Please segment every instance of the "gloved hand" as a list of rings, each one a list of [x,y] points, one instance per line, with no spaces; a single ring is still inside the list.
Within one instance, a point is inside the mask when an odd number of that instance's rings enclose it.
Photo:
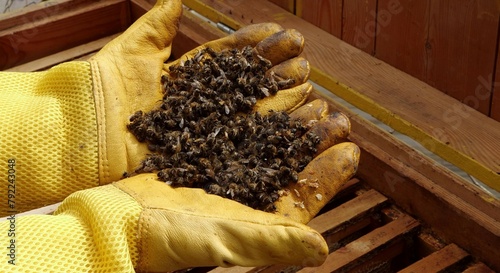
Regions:
[[[1,272],[98,272],[163,272],[198,266],[258,266],[272,264],[289,264],[301,266],[318,266],[324,261],[328,253],[328,247],[320,234],[303,224],[313,217],[354,173],[358,164],[359,150],[354,143],[347,142],[336,144],[349,134],[349,122],[343,114],[327,115],[326,103],[314,100],[291,113],[294,118],[300,118],[307,122],[317,120],[312,130],[320,136],[322,142],[317,155],[299,175],[299,179],[318,184],[314,188],[308,184],[293,186],[290,190],[297,189],[301,196],[293,192],[280,198],[277,202],[278,212],[273,214],[255,210],[231,200],[206,193],[203,189],[173,188],[157,179],[156,174],[141,174],[107,185],[76,192],[67,198],[53,215],[34,215],[14,219],[15,238],[9,237],[7,232],[0,235],[5,243],[14,238],[10,246],[14,251],[14,256],[3,256],[17,265],[12,265],[5,261],[0,264]],[[7,230],[12,223],[8,221],[0,223],[0,230]],[[317,198],[318,193],[324,198]],[[296,206],[299,201],[303,206]]]
[[[1,76],[0,93],[3,111],[0,116],[13,119],[1,121],[8,126],[1,135],[2,159],[16,158],[17,204],[34,207],[55,202],[78,189],[93,188],[76,192],[66,199],[54,216],[27,216],[15,220],[15,269],[28,272],[63,271],[86,271],[133,272],[134,268],[140,271],[164,271],[203,265],[237,265],[254,266],[272,263],[288,263],[302,265],[318,265],[327,255],[326,244],[318,233],[295,221],[306,223],[335,194],[338,189],[356,170],[359,151],[353,143],[334,144],[348,132],[348,122],[342,122],[342,115],[329,117],[323,103],[312,103],[297,109],[306,99],[312,87],[306,82],[309,71],[307,61],[292,58],[299,54],[304,43],[301,36],[292,31],[271,35],[281,30],[276,24],[252,26],[208,45],[216,49],[253,45],[276,65],[276,73],[297,79],[299,85],[260,102],[256,109],[263,112],[267,109],[296,111],[299,118],[311,113],[319,120],[314,128],[322,137],[322,151],[299,176],[299,180],[318,179],[318,189],[296,188],[301,196],[291,194],[280,199],[277,204],[279,212],[275,215],[249,209],[240,204],[193,189],[174,189],[156,180],[155,174],[138,175],[110,185],[95,187],[119,179],[124,171],[133,170],[148,151],[126,129],[128,116],[138,110],[149,111],[161,97],[160,77],[168,66],[162,62],[167,59],[181,9],[180,1],[158,1],[154,8],[89,61],[62,64],[46,72],[22,74],[8,73]],[[5,261],[0,266],[5,273],[14,269]],[[8,230],[9,221],[0,224],[0,229]],[[5,232],[2,239],[7,242],[12,239]],[[326,126],[332,122],[341,126]]]
[[[4,128],[0,132],[0,160],[6,163],[10,159],[16,160],[16,210],[20,212],[59,202],[71,193],[80,190],[110,183],[121,178],[124,173],[133,171],[148,152],[146,145],[139,143],[126,127],[130,115],[139,110],[148,111],[154,107],[162,97],[161,84],[161,75],[166,73],[170,64],[163,64],[169,57],[172,40],[175,36],[182,9],[181,0],[161,0],[147,13],[121,35],[108,44],[87,62],[67,62],[43,72],[27,73],[0,72],[0,122]],[[251,45],[277,65],[274,69],[277,75],[296,79],[297,86],[261,103],[257,108],[263,111],[270,108],[277,110],[292,109],[304,101],[312,87],[305,82],[309,74],[308,62],[301,58],[294,58],[303,50],[303,37],[295,31],[283,31],[277,24],[262,24],[247,27],[229,36],[204,45],[218,50]],[[0,176],[0,187],[3,192],[7,192],[7,176]],[[9,209],[6,202],[1,202],[0,214],[4,214]],[[181,59],[196,53],[196,48]],[[4,163],[4,174],[8,171]]]

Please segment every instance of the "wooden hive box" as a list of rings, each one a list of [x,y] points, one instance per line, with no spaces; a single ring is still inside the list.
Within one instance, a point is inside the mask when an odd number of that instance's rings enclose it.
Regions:
[[[344,100],[383,122],[394,129],[413,138],[429,150],[476,177],[495,190],[500,191],[500,124],[421,81],[354,47],[269,1],[232,1],[186,0],[181,26],[173,47],[173,58],[202,43],[228,34],[223,30],[236,29],[247,24],[274,21],[287,28],[295,28],[304,34],[306,41],[304,55],[312,65],[311,81],[317,86],[312,98],[321,98],[329,102],[331,108],[346,113],[352,121],[350,140],[358,144],[362,151],[358,173],[309,225],[322,233],[329,244],[331,252],[326,262],[320,268],[275,266],[257,268],[198,268],[186,270],[192,272],[478,272],[500,271],[500,201],[485,192],[372,122],[340,101]],[[11,71],[32,71],[43,70],[64,61],[88,58],[153,6],[151,0],[113,0],[105,1],[57,0],[32,6],[0,17],[0,68]],[[56,205],[28,213],[50,213]],[[285,8],[289,1],[272,1],[285,3]]]

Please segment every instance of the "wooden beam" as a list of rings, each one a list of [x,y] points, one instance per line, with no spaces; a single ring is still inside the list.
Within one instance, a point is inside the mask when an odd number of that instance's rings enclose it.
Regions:
[[[317,0],[313,1],[303,0],[296,0],[296,15],[301,18],[328,32],[329,33],[342,40],[343,12],[343,0]]]
[[[18,26],[22,24],[32,23],[51,16],[58,15],[74,10],[85,5],[86,5],[87,0],[51,0],[53,1],[41,2],[33,5],[29,5],[21,9],[16,10],[11,12],[0,14],[0,31],[12,28]]]
[[[154,0],[130,0],[131,17],[132,21],[136,21],[139,18],[154,6],[155,2]]]
[[[463,273],[495,273],[495,272],[484,264],[482,263],[477,263],[464,270]]]
[[[109,1],[86,1],[84,5],[79,5],[64,12],[60,12],[56,9],[50,9],[51,13],[45,13],[45,10],[33,13],[28,13],[23,17],[17,17],[23,24],[5,26],[0,32],[0,70],[4,70],[14,66],[28,62],[89,42],[117,33],[126,29],[130,23],[130,19],[128,1],[124,0],[111,0]]]
[[[429,1],[428,28],[426,47],[426,82],[482,113],[488,116],[491,99],[491,81],[494,71],[497,39],[500,16],[500,9],[497,1],[487,0],[478,0],[474,1],[464,0],[444,0],[440,1]]]
[[[114,35],[109,36],[81,45],[35,60],[24,64],[7,69],[6,71],[17,72],[26,72],[39,71],[47,69],[57,64],[68,61],[77,59],[98,51],[105,45],[119,35],[119,33]]]
[[[500,23],[499,26],[497,38],[497,45],[496,64],[494,78],[492,78],[492,92],[493,90],[491,106],[490,115],[492,118],[500,122]],[[500,2],[499,5],[499,10],[500,8]]]
[[[382,60],[395,67],[425,82],[427,75],[426,71],[427,67],[426,51],[427,37],[427,12],[429,0],[411,1],[413,0],[399,0],[400,5],[394,5],[395,0],[379,0],[379,6],[378,21],[379,25],[376,43],[376,48],[375,57]]]
[[[316,217],[308,223],[309,226],[321,233],[326,237],[330,236],[339,230],[344,228],[349,225],[352,224],[360,219],[369,215],[388,201],[386,197],[374,190],[370,190],[365,193],[349,201],[342,204],[342,205]],[[335,238],[336,242],[342,238]]]
[[[451,244],[435,252],[411,265],[400,271],[397,273],[406,273],[419,272],[434,273],[443,272],[452,268],[453,267],[458,265],[466,259],[470,255],[455,244]]]
[[[371,55],[375,54],[375,40],[377,32],[377,25],[376,20],[377,0],[352,0],[350,1],[343,1],[342,40],[347,43]]]
[[[293,14],[295,14],[295,0],[267,0],[275,4]]]

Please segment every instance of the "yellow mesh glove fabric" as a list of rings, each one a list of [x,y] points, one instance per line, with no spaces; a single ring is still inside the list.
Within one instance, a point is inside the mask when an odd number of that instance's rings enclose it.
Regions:
[[[28,73],[0,72],[0,123],[3,127],[0,131],[0,160],[1,164],[0,191],[6,195],[10,189],[16,198],[9,198],[16,203],[0,202],[0,214],[5,215],[13,210],[19,212],[59,202],[76,189],[90,188],[98,185],[97,160],[97,130],[94,101],[92,95],[92,82],[89,63],[84,62],[76,62],[59,65],[45,72]],[[8,160],[15,160],[15,179],[9,179],[8,175]]]
[[[134,272],[134,263],[138,260],[137,239],[137,222],[141,209],[138,203],[114,186],[108,185],[74,193],[67,198],[59,208],[55,215],[37,215],[14,218],[14,237],[5,232],[1,232],[2,244],[9,243],[8,256],[4,254],[0,264],[0,272]],[[0,222],[0,229],[6,231],[11,227],[11,221]]]
[[[142,174],[113,184],[77,192],[67,197],[53,216],[25,216],[15,220],[14,254],[12,264],[2,259],[0,272],[136,272],[163,272],[198,266],[228,266],[233,265],[254,266],[278,263],[307,266],[318,265],[324,261],[329,250],[320,234],[308,227],[291,220],[275,215],[255,210],[230,200],[207,194],[202,189],[173,188],[158,180],[155,174]],[[0,223],[0,230],[9,230],[9,221]],[[2,242],[8,242],[11,238],[2,232]]]

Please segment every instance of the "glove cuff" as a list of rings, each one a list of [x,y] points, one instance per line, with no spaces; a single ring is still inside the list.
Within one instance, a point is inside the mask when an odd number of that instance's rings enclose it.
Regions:
[[[29,210],[45,205],[59,202],[72,192],[98,185],[97,160],[97,142],[95,108],[92,92],[92,82],[89,63],[85,62],[70,62],[58,65],[46,71],[25,73],[13,72],[1,72],[0,77],[0,123],[3,127],[0,131],[0,158],[4,174],[8,173],[8,160],[15,161],[12,167],[16,172],[9,183],[7,175],[0,176],[0,185],[2,192],[8,192],[8,187],[15,188],[17,199],[15,209],[18,212]],[[7,212],[7,202],[1,202],[0,207],[1,214]]]

